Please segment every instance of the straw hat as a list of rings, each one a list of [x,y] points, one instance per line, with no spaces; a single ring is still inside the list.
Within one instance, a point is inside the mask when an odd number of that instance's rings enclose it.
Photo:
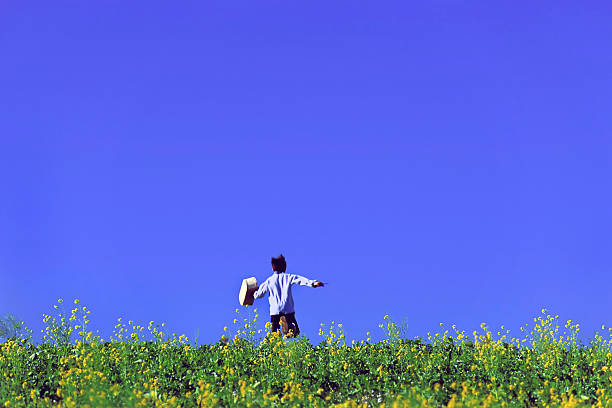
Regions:
[[[254,294],[258,287],[257,281],[255,277],[251,277],[243,280],[242,283],[239,294],[239,303],[242,305],[253,305],[254,299]]]

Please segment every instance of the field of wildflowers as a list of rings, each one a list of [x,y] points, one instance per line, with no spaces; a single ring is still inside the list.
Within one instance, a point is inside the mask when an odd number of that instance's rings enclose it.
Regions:
[[[87,331],[90,311],[76,300],[70,314],[63,312],[64,303],[60,299],[57,316],[45,315],[46,329],[41,344],[34,344],[31,335],[8,339],[0,345],[0,407],[262,407],[266,406],[407,407],[612,407],[611,340],[596,334],[587,346],[576,340],[580,325],[567,321],[561,332],[557,319],[542,309],[542,315],[534,319],[534,327],[521,339],[506,339],[507,332],[497,332],[497,340],[484,323],[469,336],[452,326],[454,334],[447,331],[423,338],[404,339],[397,325],[386,315],[382,326],[388,334],[387,339],[373,344],[369,339],[347,345],[341,323],[321,327],[322,342],[313,346],[306,337],[289,338],[256,329],[257,314],[234,320],[238,328],[233,335],[224,335],[216,344],[192,345],[185,336],[167,335],[162,324],[142,326],[119,319],[112,336],[106,341]]]

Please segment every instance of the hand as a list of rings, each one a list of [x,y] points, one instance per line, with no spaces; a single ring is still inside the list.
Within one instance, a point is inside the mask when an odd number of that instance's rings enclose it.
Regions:
[[[314,283],[313,286],[314,287],[323,287],[324,285],[324,283],[319,281],[318,281]]]

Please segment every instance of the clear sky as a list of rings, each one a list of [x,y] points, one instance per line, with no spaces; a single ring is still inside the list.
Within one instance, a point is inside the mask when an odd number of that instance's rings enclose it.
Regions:
[[[270,257],[285,254],[290,272],[329,283],[323,288],[295,287],[296,316],[304,334],[317,344],[319,323],[342,322],[350,339],[364,339],[367,330],[379,336],[384,314],[408,323],[408,337],[423,336],[453,322],[469,333],[485,321],[493,330],[503,324],[518,336],[518,326],[532,321],[542,308],[581,324],[584,335],[612,322],[610,289],[612,266],[612,99],[611,5],[607,2],[457,2],[233,1],[182,2],[136,1],[6,3],[0,12],[0,313],[15,313],[40,337],[43,313],[51,313],[58,298],[78,299],[92,311],[92,327],[107,337],[119,316],[147,325],[149,320],[164,321],[169,331],[215,342],[234,318],[240,280],[254,275],[261,283],[271,272]],[[262,328],[269,312],[267,300],[258,300]]]

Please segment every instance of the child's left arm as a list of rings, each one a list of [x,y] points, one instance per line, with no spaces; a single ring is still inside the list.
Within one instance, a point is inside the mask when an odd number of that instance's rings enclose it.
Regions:
[[[258,288],[254,293],[254,297],[255,299],[263,297],[268,291],[268,280],[266,279],[262,284],[262,285],[258,287]]]

